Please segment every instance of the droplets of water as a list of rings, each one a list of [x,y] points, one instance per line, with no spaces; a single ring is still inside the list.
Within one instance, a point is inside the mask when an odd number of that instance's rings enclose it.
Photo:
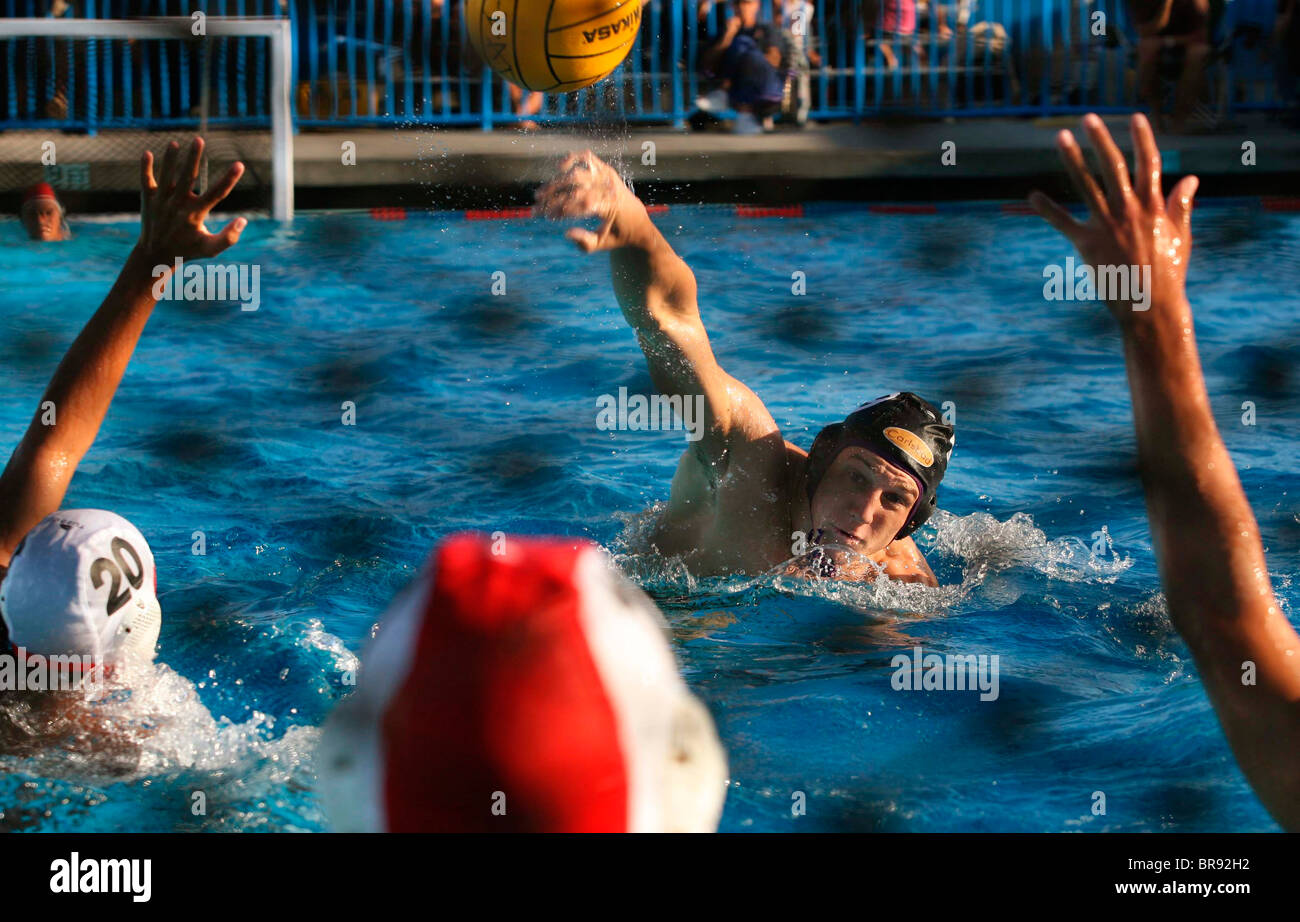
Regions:
[[[1132,566],[1132,558],[1114,555],[1112,538],[1104,532],[1104,553],[1099,555],[1079,537],[1063,536],[1050,540],[1027,513],[1016,513],[1003,522],[982,511],[966,516],[956,516],[940,510],[931,521],[937,528],[933,551],[958,557],[963,563],[965,575],[981,573],[985,576],[1014,568],[1025,568],[1054,579],[1069,582],[1088,582],[1111,583]]]
[[[938,588],[881,577],[867,583],[802,576],[793,557],[762,574],[696,578],[682,559],[661,557],[650,545],[650,537],[665,505],[660,503],[638,514],[618,514],[624,532],[610,545],[611,560],[657,597],[683,606],[697,601],[703,609],[724,594],[743,605],[766,594],[792,595],[832,602],[865,614],[942,615],[970,602],[996,609],[1014,604],[1028,591],[1041,591],[1044,579],[1087,585],[1110,585],[1134,565],[1131,557],[1116,555],[1110,535],[1104,531],[1102,546],[1093,547],[1074,535],[1049,538],[1026,513],[1016,513],[1003,522],[983,511],[960,517],[940,510],[931,520],[934,535],[926,554],[938,571],[955,571],[959,579],[941,579]]]
[[[10,693],[0,698],[0,778],[6,779],[0,800],[11,801],[21,793],[22,808],[0,817],[0,828],[60,829],[70,822],[85,823],[89,810],[121,810],[129,803],[132,818],[144,830],[211,829],[246,830],[263,826],[282,830],[319,828],[321,820],[313,802],[303,801],[302,792],[314,788],[313,758],[319,735],[317,726],[285,725],[286,719],[253,707],[239,723],[225,716],[215,717],[200,698],[199,688],[241,684],[244,677],[209,671],[199,687],[161,662],[123,667],[94,698],[77,691]],[[355,672],[359,659],[316,618],[298,624],[295,646],[305,653],[278,672],[297,702],[312,701],[305,691],[337,691],[337,673]],[[287,705],[279,708],[291,723],[301,708]],[[194,795],[201,795],[202,812],[191,810]]]
[[[305,737],[315,735],[315,729],[291,728],[278,739],[274,735],[275,719],[255,709],[248,720],[236,724],[225,717],[215,719],[200,700],[194,684],[161,663],[139,665],[118,674],[99,697],[92,699],[78,692],[10,694],[0,704],[0,715],[6,746],[0,761],[7,771],[94,784],[134,782],[187,773],[245,775],[264,759],[284,765],[297,764],[306,753]]]

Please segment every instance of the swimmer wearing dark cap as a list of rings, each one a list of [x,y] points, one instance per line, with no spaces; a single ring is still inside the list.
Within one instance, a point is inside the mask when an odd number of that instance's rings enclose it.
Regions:
[[[881,572],[896,580],[936,585],[935,577],[910,536],[936,509],[936,492],[953,446],[954,433],[931,404],[911,393],[893,394],[862,406],[843,422],[823,429],[808,453],[787,441],[759,397],[718,365],[699,314],[695,276],[650,220],[646,208],[611,167],[588,151],[565,158],[557,177],[536,192],[536,213],[557,220],[600,218],[598,230],[572,228],[565,235],[586,253],[610,250],[613,285],[625,317],[636,332],[658,392],[690,400],[703,394],[704,430],[679,461],[668,504],[651,540],[661,554],[682,557],[696,575],[763,572],[799,557],[802,570],[845,579],[871,579]]]

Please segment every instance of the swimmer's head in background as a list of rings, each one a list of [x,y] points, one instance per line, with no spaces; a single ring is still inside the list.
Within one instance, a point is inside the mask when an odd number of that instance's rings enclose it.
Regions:
[[[508,537],[501,548],[482,536],[463,535],[447,539],[418,579],[393,602],[364,658],[359,686],[329,717],[317,756],[319,788],[330,824],[338,831],[713,831],[721,814],[727,767],[710,715],[680,678],[661,616],[649,598],[615,571],[597,546],[581,540]]]
[[[809,452],[806,470],[807,497],[810,504],[822,479],[840,452],[851,446],[862,446],[910,474],[917,483],[920,494],[905,523],[892,540],[908,537],[929,518],[937,507],[937,488],[944,475],[955,440],[954,428],[943,422],[937,408],[917,395],[909,392],[897,392],[862,405],[842,422],[828,426],[818,434]]]
[[[20,218],[30,239],[40,241],[55,241],[67,239],[70,234],[66,222],[65,211],[49,183],[41,182],[29,187],[24,193],[20,213]]]
[[[26,535],[15,552],[0,587],[0,609],[12,648],[20,648],[28,655],[89,657],[97,664],[109,665],[127,659],[145,661],[153,659],[161,624],[161,609],[157,599],[155,561],[146,540],[132,524],[114,513],[100,510],[65,510],[47,516]]]

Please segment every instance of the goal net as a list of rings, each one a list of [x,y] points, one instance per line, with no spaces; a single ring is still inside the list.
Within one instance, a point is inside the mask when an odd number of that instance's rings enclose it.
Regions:
[[[242,210],[264,210],[281,221],[293,215],[293,156],[289,91],[292,61],[290,22],[286,19],[197,16],[122,20],[0,18],[0,198],[8,215],[17,214],[23,190],[43,180],[53,186],[69,211],[133,209],[138,202],[140,155],[148,148],[158,158],[172,139],[186,146],[196,133],[207,142],[200,184],[216,179],[237,159],[248,168],[231,202]]]

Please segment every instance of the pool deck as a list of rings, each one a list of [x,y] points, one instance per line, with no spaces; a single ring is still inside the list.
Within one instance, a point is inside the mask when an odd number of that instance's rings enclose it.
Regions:
[[[524,133],[509,128],[488,132],[424,128],[304,131],[295,136],[295,181],[299,206],[416,204],[409,190],[422,188],[435,206],[438,190],[513,189],[517,191],[543,180],[564,151],[587,147],[620,163],[627,176],[651,189],[675,190],[678,198],[729,185],[713,200],[788,201],[799,196],[878,198],[988,198],[1022,193],[1037,179],[1061,176],[1053,138],[1062,127],[1078,128],[1077,117],[1042,119],[897,120],[823,125],[756,136],[736,136],[720,131],[680,132],[668,126],[593,127],[586,133],[551,131]],[[1295,195],[1300,174],[1300,133],[1272,116],[1244,115],[1216,134],[1167,135],[1160,139],[1168,174],[1195,173],[1222,186],[1263,195]],[[94,138],[29,131],[0,133],[0,163],[10,196],[17,183],[40,179],[39,153],[43,140],[56,140],[62,163],[89,163],[95,191],[131,192],[138,187],[136,152],[164,136],[145,133],[106,133]],[[212,134],[213,165],[220,167],[221,151],[241,149],[253,169],[265,175],[266,135]],[[1123,148],[1129,145],[1125,115],[1105,117]],[[345,141],[356,143],[356,165],[343,165],[341,151]],[[1243,144],[1254,141],[1256,165],[1243,165]],[[942,156],[949,141],[953,155],[946,164]],[[358,189],[371,190],[359,201],[354,200]],[[871,191],[852,196],[855,186]]]

